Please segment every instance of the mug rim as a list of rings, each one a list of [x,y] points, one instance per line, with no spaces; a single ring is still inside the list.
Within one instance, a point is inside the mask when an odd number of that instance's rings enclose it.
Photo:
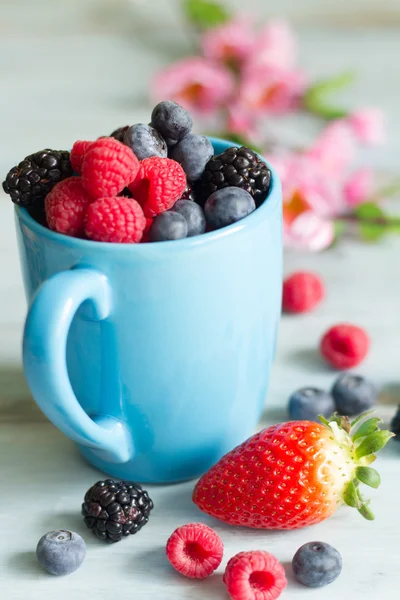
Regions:
[[[15,205],[15,211],[17,218],[38,235],[59,244],[84,250],[93,249],[108,249],[120,252],[130,252],[145,251],[149,248],[153,251],[157,248],[163,251],[168,250],[183,250],[204,245],[238,233],[244,230],[250,230],[258,226],[269,214],[274,212],[277,206],[281,201],[280,192],[280,181],[277,173],[273,166],[261,155],[257,153],[267,165],[271,172],[271,186],[266,200],[249,215],[237,222],[225,227],[199,235],[181,239],[160,242],[128,243],[102,242],[77,238],[56,232],[42,225],[31,216],[26,208]],[[234,142],[218,138],[208,137],[212,144],[221,144],[226,147],[221,151],[237,146]]]

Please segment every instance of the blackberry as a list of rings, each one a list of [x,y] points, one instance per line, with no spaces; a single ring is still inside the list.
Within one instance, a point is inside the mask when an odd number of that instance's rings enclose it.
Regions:
[[[137,533],[148,521],[150,512],[153,507],[153,503],[148,494],[140,485],[132,482],[106,480],[97,482],[86,493],[82,507],[82,514],[87,527],[92,530],[95,536],[102,540],[112,543],[119,542],[125,536]]]
[[[109,137],[113,137],[114,138],[122,143],[124,142],[124,137],[125,133],[129,128],[130,126],[128,125],[126,126],[120,127],[112,132]]]
[[[194,191],[192,187],[188,182],[187,184],[184,191],[181,196],[180,200],[186,200],[195,201],[196,198],[195,195]]]
[[[230,147],[221,154],[213,157],[209,160],[201,177],[196,186],[196,190],[197,200],[200,204],[204,205],[208,197],[217,190],[230,186],[242,188],[253,196],[256,206],[260,206],[267,196],[270,188],[271,180],[271,173],[266,164],[257,156],[255,152],[244,146],[240,148]]]
[[[3,184],[4,192],[10,195],[11,199],[15,204],[23,206],[30,206],[34,204],[43,204],[45,196],[49,193],[56,183],[73,175],[73,170],[70,161],[70,155],[68,151],[58,151],[49,149],[45,149],[28,156],[21,162],[10,170]]]

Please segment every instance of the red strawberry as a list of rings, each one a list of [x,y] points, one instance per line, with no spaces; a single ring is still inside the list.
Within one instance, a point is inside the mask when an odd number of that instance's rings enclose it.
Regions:
[[[374,454],[384,446],[393,434],[379,429],[380,418],[369,418],[359,425],[361,417],[351,423],[344,417],[334,415],[329,422],[324,419],[322,424],[306,421],[296,421],[275,425],[256,434],[226,455],[201,478],[194,489],[193,500],[202,511],[220,520],[231,524],[263,529],[294,529],[317,523],[331,516],[343,502],[356,508],[367,519],[374,519],[373,514],[359,492],[359,482],[378,488],[380,480],[378,473],[368,466],[375,458]]]

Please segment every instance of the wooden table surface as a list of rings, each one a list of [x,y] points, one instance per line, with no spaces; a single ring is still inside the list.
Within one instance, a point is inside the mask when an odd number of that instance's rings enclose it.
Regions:
[[[176,526],[196,519],[212,524],[224,539],[227,559],[240,550],[263,549],[272,551],[287,566],[300,544],[317,539],[331,543],[342,552],[344,568],[339,580],[322,591],[312,591],[295,583],[287,567],[289,584],[283,598],[341,598],[345,600],[397,599],[400,590],[399,549],[400,444],[390,443],[378,463],[383,482],[379,490],[371,493],[377,521],[367,523],[353,510],[343,507],[332,519],[313,528],[292,532],[261,532],[225,527],[200,514],[190,500],[193,483],[149,489],[157,507],[149,523],[139,535],[114,546],[103,546],[84,529],[79,511],[84,491],[102,475],[81,461],[72,443],[47,422],[33,403],[23,379],[20,360],[20,337],[26,307],[19,273],[11,203],[0,193],[0,532],[0,597],[5,600],[25,600],[137,598],[172,600],[226,598],[222,583],[223,563],[216,575],[205,582],[192,582],[172,573],[164,557],[165,541]],[[147,121],[149,112],[145,91],[152,72],[187,49],[188,41],[178,27],[147,36],[135,22],[133,36],[91,31],[62,35],[62,23],[58,23],[56,35],[50,28],[41,35],[6,31],[0,38],[0,171],[3,175],[14,162],[42,147],[69,147],[76,138],[93,138],[127,122]],[[328,285],[327,299],[317,311],[308,316],[282,319],[277,355],[262,425],[285,419],[287,398],[293,389],[308,384],[330,387],[335,375],[321,363],[316,352],[317,341],[326,327],[338,321],[357,322],[368,330],[372,339],[372,350],[361,370],[383,388],[378,411],[387,421],[392,415],[399,397],[400,273],[400,239],[388,239],[377,247],[348,241],[320,255],[286,253],[285,271],[308,267],[322,273]],[[313,75],[355,67],[361,78],[343,100],[353,104],[379,104],[388,112],[391,136],[389,146],[366,154],[365,161],[393,173],[398,168],[400,151],[399,72],[400,39],[397,31],[309,29],[301,31],[302,60]],[[37,565],[34,552],[38,540],[48,529],[70,528],[84,535],[89,548],[84,567],[63,580],[45,575]],[[314,132],[307,121],[292,133],[305,139]]]

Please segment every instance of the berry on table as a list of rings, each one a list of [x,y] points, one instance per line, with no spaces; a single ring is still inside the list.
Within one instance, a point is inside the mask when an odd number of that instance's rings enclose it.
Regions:
[[[106,480],[97,482],[86,493],[82,507],[82,514],[87,527],[92,530],[93,534],[100,539],[110,543],[119,542],[124,537],[135,534],[148,522],[150,513],[153,508],[153,503],[148,494],[140,485],[132,482]]]
[[[178,104],[172,101],[163,101],[156,105],[152,111],[151,120],[152,125],[164,138],[168,138],[170,142],[169,145],[173,145],[175,142],[180,140],[190,133],[193,125],[192,117],[188,111]]]
[[[74,143],[70,155],[70,160],[73,170],[80,175],[82,174],[82,167],[84,156],[86,152],[92,143],[91,141],[85,141],[79,140]]]
[[[207,221],[212,228],[217,229],[230,225],[244,218],[254,211],[256,207],[252,196],[243,189],[235,187],[226,187],[215,192],[209,197],[204,207],[205,214]]]
[[[312,311],[321,301],[325,294],[324,286],[319,276],[310,272],[301,271],[294,273],[284,280],[283,287],[283,293],[282,304],[284,312],[293,313],[302,313]]]
[[[142,206],[146,217],[153,217],[171,208],[176,201],[180,198],[186,186],[186,176],[180,164],[168,158],[152,157],[141,161],[139,171],[134,181],[128,186],[133,196]]]
[[[182,215],[186,220],[188,227],[187,237],[190,237],[202,234],[206,231],[206,220],[203,209],[196,203],[189,200],[185,200],[179,199],[173,206],[171,210]]]
[[[150,242],[155,242],[176,240],[186,238],[188,234],[188,223],[183,215],[171,210],[162,213],[155,217],[147,235]]]
[[[130,148],[115,139],[111,138],[101,138],[92,143],[89,148],[85,153],[82,165],[82,174],[83,184],[87,192],[91,195],[93,199],[115,196],[121,192],[136,176],[139,169],[139,161]]]
[[[376,403],[378,392],[373,383],[363,377],[349,373],[345,373],[340,375],[332,387],[332,393],[336,406],[336,410],[342,415],[351,416],[358,415],[372,408]]]
[[[396,437],[394,438],[398,440],[400,439],[400,405],[399,405],[395,414],[391,422],[391,430]]]
[[[122,143],[123,143],[124,139],[125,132],[128,130],[129,126],[130,125],[126,125],[118,128],[111,133],[109,137],[111,137]]]
[[[205,168],[204,172],[197,185],[196,191],[200,203],[204,204],[209,196],[216,191],[229,186],[233,186],[241,188],[250,193],[253,197],[257,207],[264,201],[268,194],[271,182],[271,173],[268,167],[257,155],[254,151],[246,147],[230,147],[221,154],[217,155],[210,159]]]
[[[84,230],[84,218],[91,199],[83,187],[82,180],[80,177],[71,177],[58,183],[45,198],[45,208],[47,223],[50,229],[60,233],[75,237],[83,236]]]
[[[287,585],[287,581],[284,568],[275,556],[265,551],[248,551],[239,553],[230,559],[226,567],[223,579],[232,600],[274,600],[278,598]]]
[[[4,192],[10,195],[12,201],[16,204],[22,206],[30,206],[39,202],[43,206],[43,200],[56,184],[61,181],[72,176],[73,172],[70,160],[70,155],[68,151],[58,151],[49,149],[45,149],[28,156],[15,167],[12,168],[7,175],[3,185]]]
[[[183,575],[190,578],[204,579],[212,574],[219,566],[222,560],[223,554],[223,544],[220,538],[215,531],[206,525],[201,523],[190,523],[176,529],[167,541],[166,550],[166,554],[169,561],[176,570]]]
[[[57,576],[70,574],[79,568],[85,559],[86,553],[86,546],[84,541],[81,536],[76,533],[65,530],[59,530],[46,533],[39,541],[36,549],[36,553],[39,563],[50,573]]]
[[[320,343],[320,350],[322,355],[329,364],[337,369],[348,369],[356,367],[364,360],[368,353],[370,343],[367,333],[361,328],[357,326],[349,324],[339,324],[330,328],[323,336]]]
[[[318,417],[321,415],[328,419],[335,411],[335,403],[331,394],[317,388],[310,387],[306,387],[298,390],[293,393],[289,400],[288,410],[290,418],[294,420],[300,420],[319,421]]]
[[[102,242],[123,243],[137,243],[141,240],[146,224],[146,220],[141,207],[137,201],[133,199],[120,196],[119,197],[103,198],[91,203],[87,210],[84,223],[84,227],[85,233],[89,239]]]
[[[143,160],[152,156],[167,157],[168,152],[166,143],[157,130],[150,126],[145,124],[136,124],[129,127],[125,132],[122,140],[124,144],[130,147],[139,160]]]
[[[375,452],[383,448],[392,436],[391,432],[379,430],[378,419],[372,418],[351,426],[347,419],[336,415],[329,422],[325,419],[320,424],[309,421],[292,421],[272,426],[256,434],[224,456],[206,473],[202,476],[194,488],[193,501],[203,512],[228,524],[263,529],[295,529],[318,523],[328,518],[344,503],[356,508],[368,521],[374,518],[368,504],[361,495],[359,483],[363,482],[376,488],[379,483],[379,474],[367,465],[375,459]]]
[[[203,173],[206,165],[209,160],[213,155],[213,147],[209,139],[205,136],[194,134],[189,134],[170,149],[169,157],[181,164],[186,174],[187,180],[192,183],[197,181]]]
[[[297,581],[309,587],[315,588],[322,587],[331,583],[340,575],[342,568],[342,559],[340,553],[331,545],[323,542],[315,541],[304,544],[298,549],[292,560],[292,568]]]

